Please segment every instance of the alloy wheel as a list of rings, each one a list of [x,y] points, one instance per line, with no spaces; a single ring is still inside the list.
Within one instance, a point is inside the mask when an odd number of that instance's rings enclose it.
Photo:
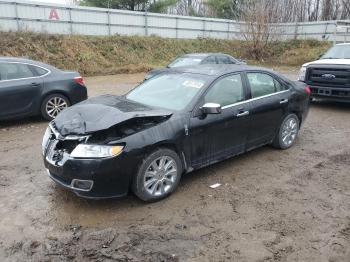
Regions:
[[[68,104],[66,100],[60,97],[52,97],[51,99],[47,101],[46,106],[46,112],[50,117],[54,118],[63,110],[68,107]]]
[[[296,120],[297,119],[291,118],[286,121],[285,122],[282,128],[282,141],[285,146],[289,146],[293,143],[296,138],[298,130],[298,124]]]
[[[153,196],[162,196],[171,190],[174,185],[176,181],[178,171],[177,170],[177,166],[176,162],[172,157],[168,156],[163,156],[156,159],[150,164],[146,170],[144,177],[144,187],[147,192]]]

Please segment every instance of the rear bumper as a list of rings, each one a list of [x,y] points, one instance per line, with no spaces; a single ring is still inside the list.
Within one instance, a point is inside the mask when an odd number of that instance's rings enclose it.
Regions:
[[[310,85],[311,93],[311,97],[314,98],[322,98],[335,101],[339,101],[350,102],[350,88],[342,88],[314,86]]]

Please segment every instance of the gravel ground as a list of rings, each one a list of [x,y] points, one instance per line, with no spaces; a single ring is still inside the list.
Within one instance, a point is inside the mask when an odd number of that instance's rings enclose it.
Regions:
[[[346,261],[350,261],[350,147],[349,143],[350,127],[350,105],[322,102],[312,103],[309,116],[294,147],[285,151],[264,147],[240,156],[192,173],[183,178],[177,191],[170,197],[157,203],[145,204],[132,195],[123,200],[94,201],[81,199],[57,186],[46,176],[41,157],[41,139],[47,124],[38,118],[0,123],[0,261],[222,261]],[[142,79],[143,74],[86,78],[90,96],[108,93],[120,94],[125,92]],[[208,187],[215,183],[222,183],[220,187],[213,189]],[[284,72],[291,77],[295,77],[295,72]]]

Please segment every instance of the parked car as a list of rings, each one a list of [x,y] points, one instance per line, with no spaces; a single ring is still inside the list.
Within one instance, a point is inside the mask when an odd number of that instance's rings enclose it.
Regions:
[[[166,71],[172,68],[187,66],[201,65],[206,64],[245,64],[245,62],[241,60],[235,58],[229,55],[221,53],[194,53],[190,54],[186,54],[182,56],[178,57],[172,62],[164,68],[151,70],[145,76],[145,80],[149,79],[154,76]]]
[[[183,173],[187,173],[264,145],[270,144],[281,149],[286,149],[294,145],[301,124],[305,122],[309,107],[309,88],[304,84],[297,81],[293,82],[278,74],[267,69],[242,65],[210,65],[170,70],[142,83],[124,96],[106,95],[89,99],[63,111],[50,124],[45,133],[42,144],[44,163],[49,176],[58,184],[73,191],[80,196],[91,198],[104,198],[125,196],[130,188],[143,201],[153,201],[166,197],[176,189]]]
[[[16,118],[29,116],[42,115],[45,119],[50,120],[54,119],[62,110],[74,104],[87,99],[87,90],[82,77],[76,72],[63,71],[46,64],[28,59],[20,58],[0,57],[0,120]]]
[[[350,102],[350,43],[336,44],[332,47],[318,60],[304,64],[301,69],[299,75],[299,80],[309,85],[311,89],[311,98],[324,98],[328,100],[341,101],[346,101]]]

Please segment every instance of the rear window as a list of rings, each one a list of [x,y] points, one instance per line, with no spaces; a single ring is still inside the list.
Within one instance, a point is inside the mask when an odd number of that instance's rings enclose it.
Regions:
[[[30,66],[31,70],[38,76],[42,76],[48,73],[49,71],[43,68],[37,66],[31,65]]]

